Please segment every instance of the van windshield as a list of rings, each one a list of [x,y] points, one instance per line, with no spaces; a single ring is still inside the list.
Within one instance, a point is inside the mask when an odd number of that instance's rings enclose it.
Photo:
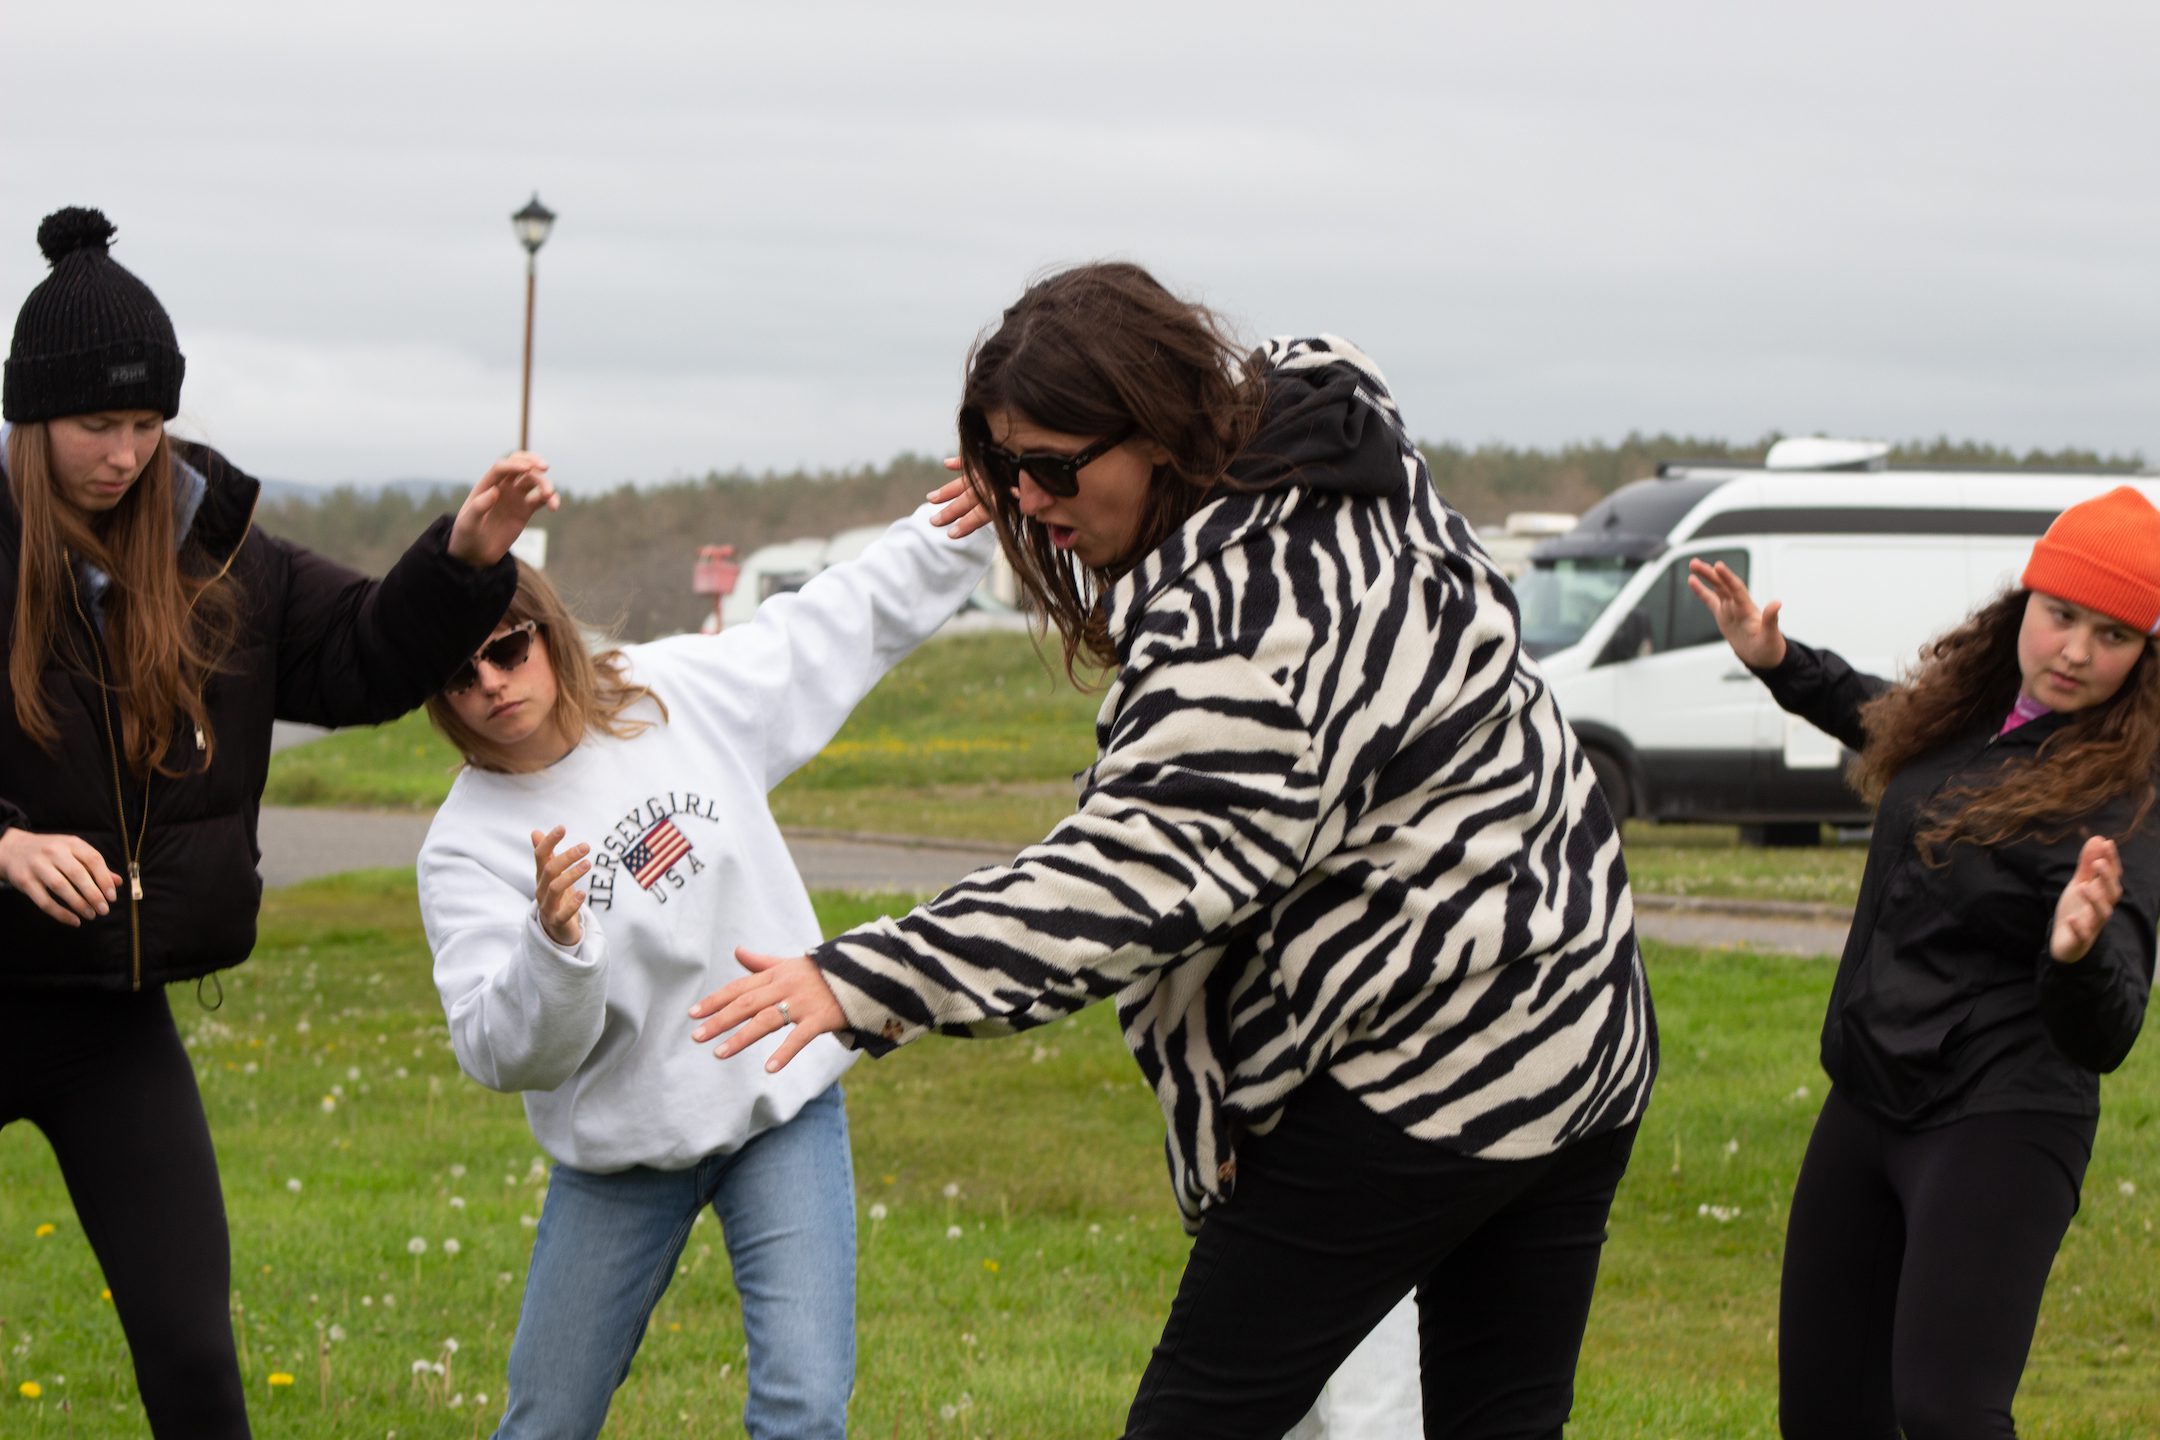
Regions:
[[[1612,601],[1642,562],[1622,555],[1539,561],[1514,584],[1521,615],[1523,645],[1532,657],[1541,657],[1576,644]]]

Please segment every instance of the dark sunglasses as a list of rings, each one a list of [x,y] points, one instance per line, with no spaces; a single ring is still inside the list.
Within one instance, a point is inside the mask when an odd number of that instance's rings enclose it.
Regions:
[[[542,627],[539,621],[528,620],[513,627],[506,633],[491,640],[453,672],[444,686],[445,695],[460,695],[478,683],[478,664],[484,661],[500,672],[514,671],[529,658],[534,636]]]
[[[1078,493],[1078,471],[1130,438],[1134,431],[1129,427],[1113,436],[1099,441],[1069,455],[1041,452],[1013,453],[983,437],[979,442],[985,475],[997,489],[1016,487],[1023,472],[1047,493],[1058,498],[1071,498]]]

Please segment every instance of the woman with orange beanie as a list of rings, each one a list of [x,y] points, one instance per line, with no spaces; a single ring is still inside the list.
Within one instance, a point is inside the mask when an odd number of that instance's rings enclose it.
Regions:
[[[2124,1061],[2141,1026],[2152,983],[2160,896],[2160,653],[2160,511],[2135,488],[2126,485],[2065,510],[2037,543],[2019,584],[1922,649],[1916,672],[1895,686],[1781,635],[1777,601],[1760,608],[1728,568],[1693,563],[1690,583],[1735,651],[1781,703],[1857,751],[1852,778],[1879,806],[1856,909],[1822,1033],[1822,1062],[1832,1084],[1798,1177],[1787,1233],[1780,1315],[1780,1419],[1785,1437],[2005,1437],[2048,1273],[2077,1205],[2098,1121],[2099,1077]]]

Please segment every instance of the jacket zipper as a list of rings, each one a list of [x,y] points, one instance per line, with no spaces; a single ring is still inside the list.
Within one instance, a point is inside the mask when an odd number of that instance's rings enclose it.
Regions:
[[[92,652],[98,667],[101,707],[105,718],[108,753],[112,768],[119,837],[127,863],[130,885],[131,991],[141,991],[140,905],[143,895],[139,855],[140,841],[132,845],[128,839],[116,732],[110,699],[110,689],[103,657],[104,647],[102,637],[83,609],[78,585],[74,584],[72,556],[63,556],[70,574],[70,594],[78,617],[91,636]],[[145,779],[141,834],[146,838],[150,780]]]
[[[79,585],[75,582],[72,556],[63,550],[63,560],[70,577],[70,597],[78,617],[91,638],[93,656],[98,667],[101,708],[105,717],[108,754],[111,763],[119,837],[129,870],[131,958],[131,991],[141,991],[140,902],[144,899],[140,858],[142,843],[146,840],[151,778],[146,775],[141,820],[135,843],[128,840],[115,722],[112,712],[102,636],[83,609]],[[258,491],[239,541],[235,543],[226,559],[208,583],[221,579],[231,570],[252,527],[260,499]],[[207,748],[205,734],[199,725],[193,728],[198,753]]]

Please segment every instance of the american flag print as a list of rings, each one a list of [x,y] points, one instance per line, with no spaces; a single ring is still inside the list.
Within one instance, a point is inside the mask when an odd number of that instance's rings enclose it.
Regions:
[[[644,834],[623,856],[624,868],[630,869],[641,886],[649,890],[672,866],[692,850],[690,842],[673,824],[671,819],[663,819]]]

